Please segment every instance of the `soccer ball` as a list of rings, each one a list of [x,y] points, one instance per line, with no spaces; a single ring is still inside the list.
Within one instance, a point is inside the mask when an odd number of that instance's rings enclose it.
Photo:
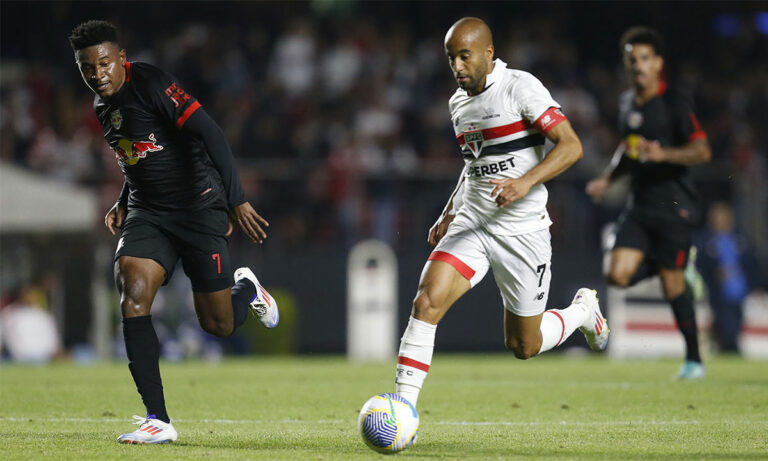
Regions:
[[[416,441],[419,423],[419,416],[414,406],[404,398],[395,394],[386,393],[371,397],[363,406],[358,417],[358,428],[364,442],[372,449],[378,452],[387,454],[399,452],[411,446]]]

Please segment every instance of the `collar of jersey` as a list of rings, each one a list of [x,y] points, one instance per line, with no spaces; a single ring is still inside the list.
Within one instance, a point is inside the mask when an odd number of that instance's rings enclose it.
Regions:
[[[500,78],[503,71],[507,66],[507,64],[497,57],[493,62],[494,67],[491,73],[486,76],[485,85],[483,91],[475,95],[469,95],[469,93],[465,91],[467,95],[472,97],[480,95]]]

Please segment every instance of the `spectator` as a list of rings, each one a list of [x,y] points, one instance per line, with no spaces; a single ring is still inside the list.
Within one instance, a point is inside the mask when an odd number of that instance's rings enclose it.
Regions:
[[[714,315],[713,332],[720,351],[739,353],[739,334],[742,328],[744,301],[758,282],[758,271],[754,253],[747,241],[735,228],[733,209],[727,202],[714,202],[709,209],[707,227],[698,246],[697,266],[708,288],[710,305]]]

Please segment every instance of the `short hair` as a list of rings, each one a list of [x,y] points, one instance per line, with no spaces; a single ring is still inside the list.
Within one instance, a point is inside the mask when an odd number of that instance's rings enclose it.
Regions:
[[[89,20],[78,25],[73,29],[69,37],[70,43],[74,51],[76,51],[106,42],[111,42],[118,45],[117,28],[112,23],[102,20]]]
[[[660,34],[655,30],[646,26],[636,26],[627,30],[622,36],[620,40],[620,52],[623,53],[626,49],[627,45],[644,44],[652,46],[656,54],[663,57],[664,55],[664,42]]]

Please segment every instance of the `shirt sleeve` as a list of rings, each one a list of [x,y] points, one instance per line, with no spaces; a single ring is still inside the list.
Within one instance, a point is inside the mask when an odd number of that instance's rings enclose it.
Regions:
[[[674,105],[674,109],[676,129],[681,141],[688,142],[694,141],[698,139],[706,139],[706,135],[693,110],[692,104],[687,98],[682,95],[678,95],[675,99]]]
[[[245,202],[245,196],[234,163],[234,158],[230,147],[222,130],[204,109],[200,108],[191,115],[183,126],[184,131],[202,140],[211,159],[222,180],[226,195],[229,208],[231,209]]]
[[[567,119],[560,109],[560,105],[553,99],[550,93],[538,79],[530,74],[524,74],[513,87],[512,94],[512,100],[517,106],[520,113],[523,118],[536,127],[539,132],[545,134],[560,123]]]
[[[192,115],[194,113],[202,107],[197,99],[192,96],[180,85],[175,77],[157,68],[152,67],[147,69],[145,85],[152,105],[163,117],[175,124],[177,128],[181,129]]]

